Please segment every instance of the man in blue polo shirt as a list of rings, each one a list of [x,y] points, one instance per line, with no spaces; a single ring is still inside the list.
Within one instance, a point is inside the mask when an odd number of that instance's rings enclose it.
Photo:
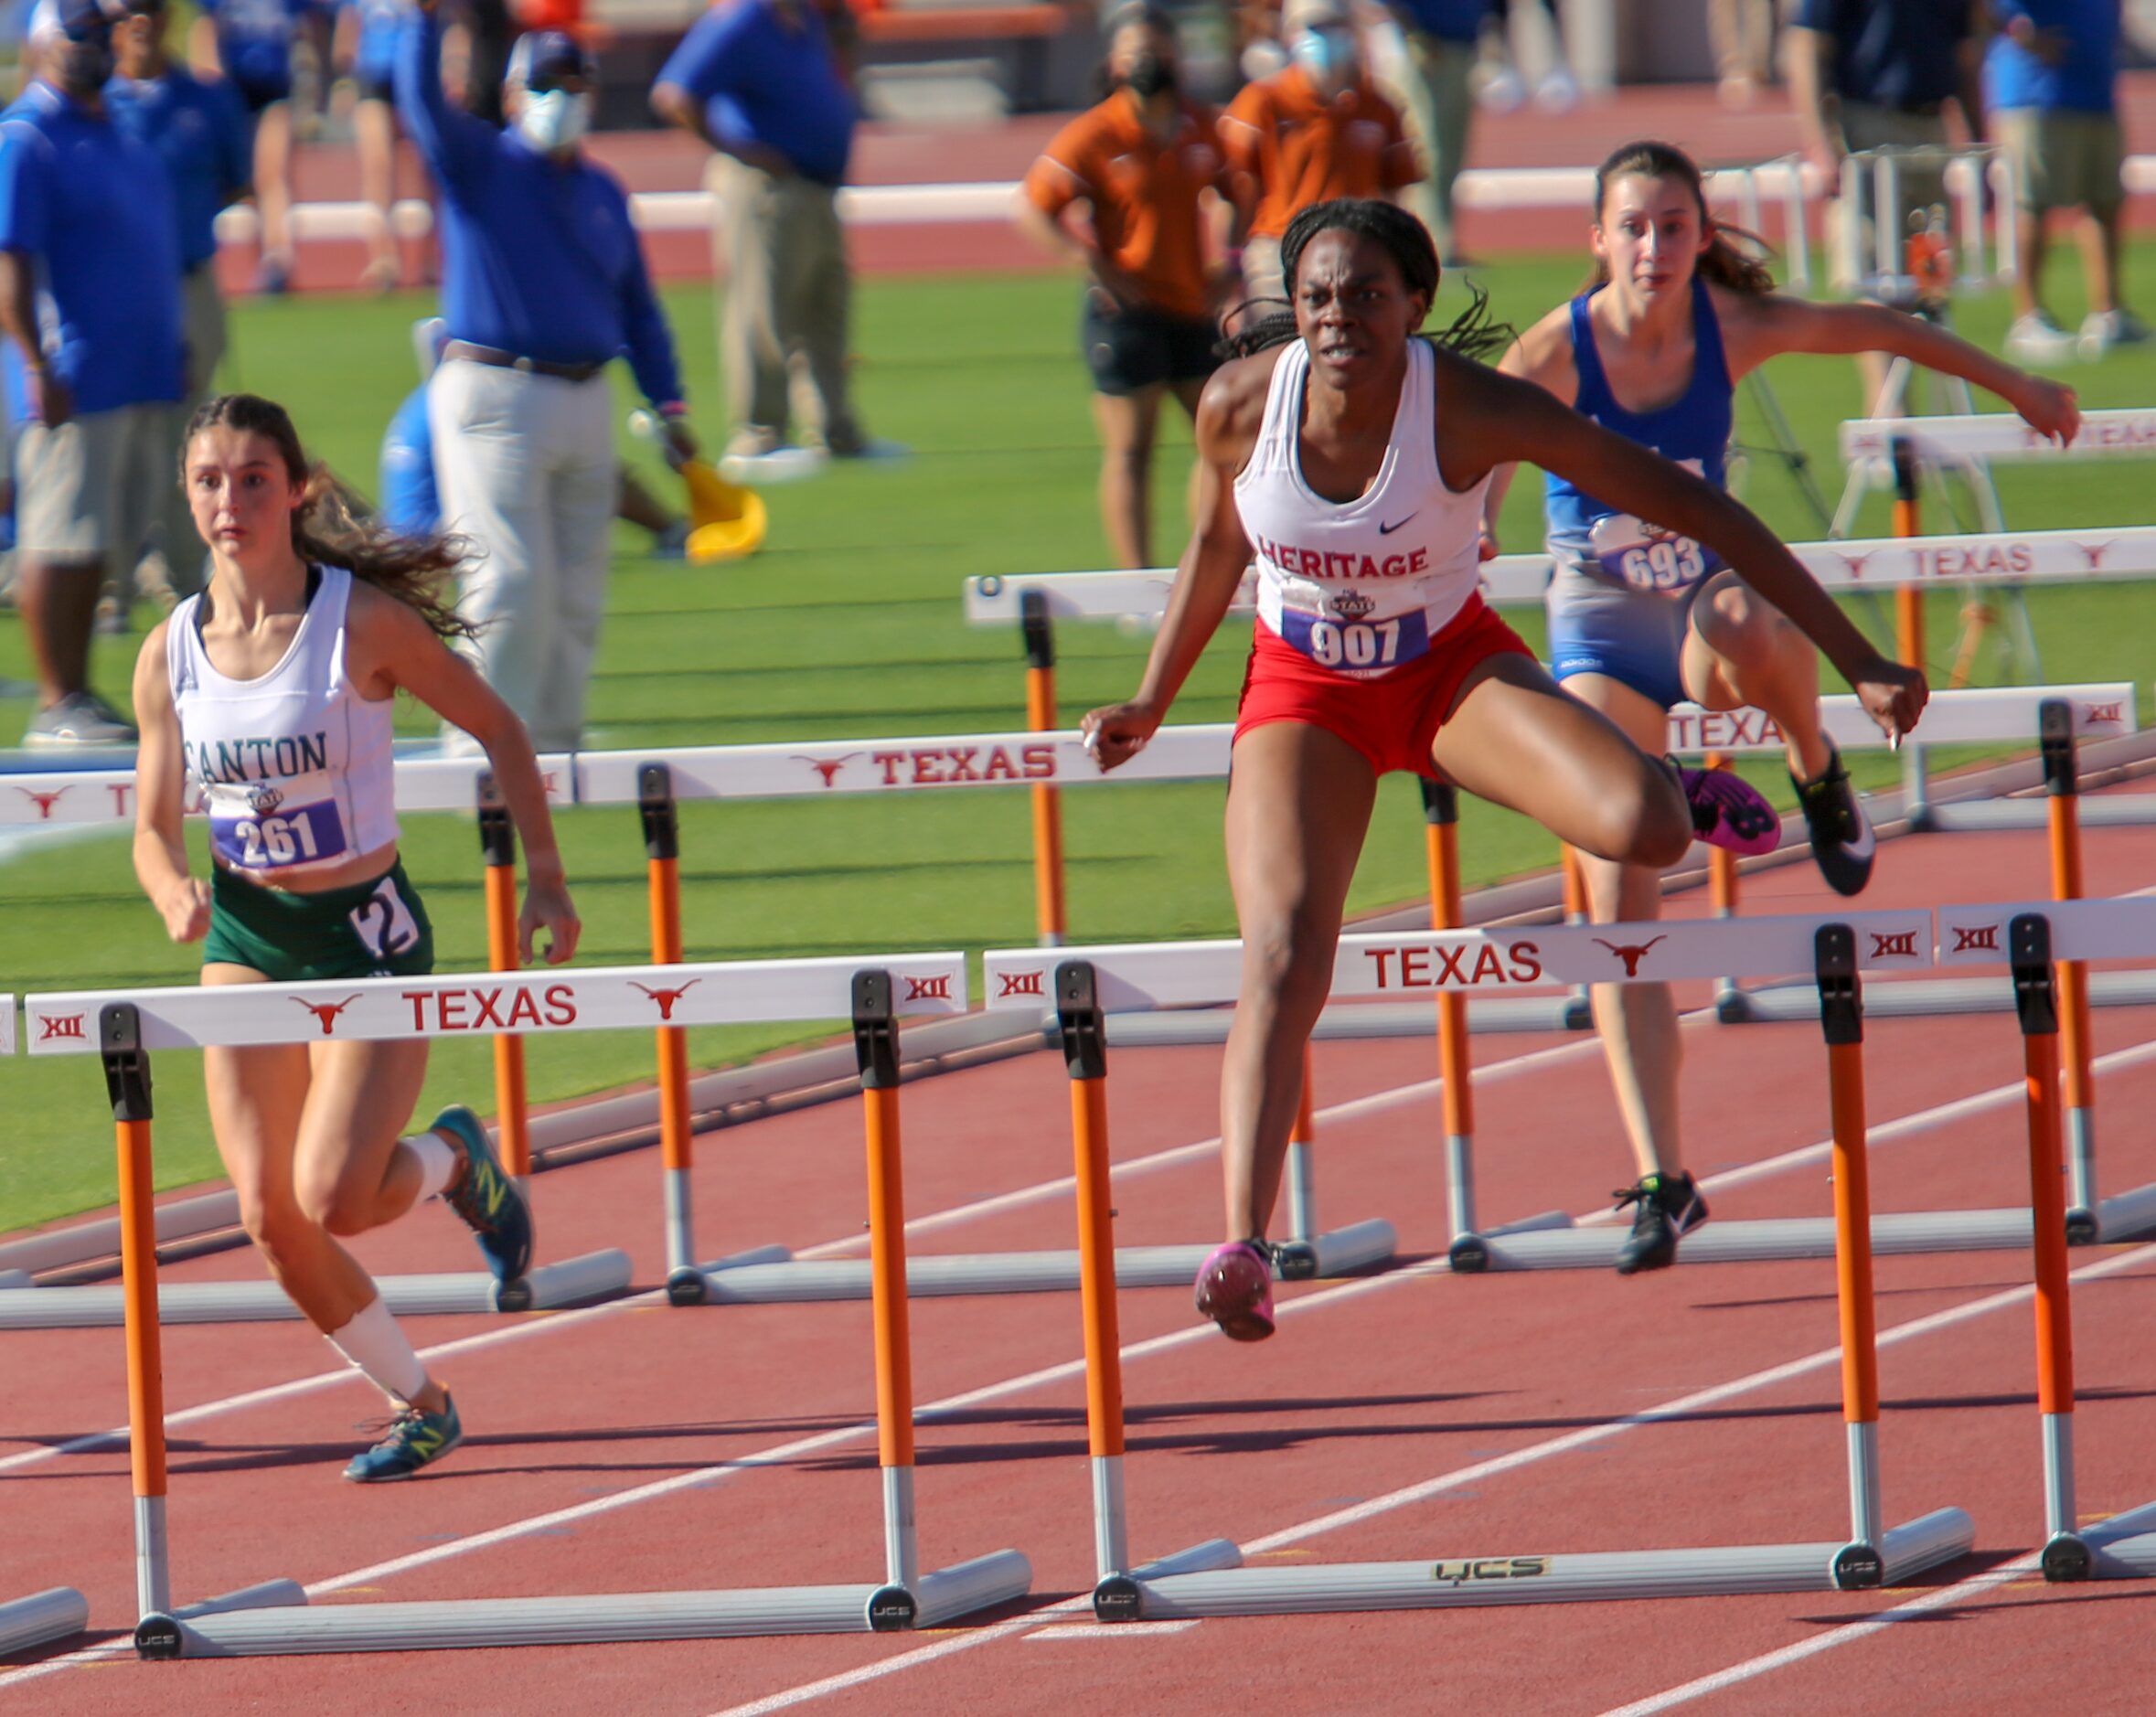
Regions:
[[[440,76],[440,35],[432,0],[424,0],[398,39],[394,75],[399,118],[441,187],[443,219],[444,359],[426,388],[434,465],[446,526],[471,538],[484,553],[461,577],[460,613],[480,628],[472,653],[541,750],[572,749],[581,742],[587,686],[603,611],[617,475],[607,365],[625,353],[642,391],[666,421],[676,450],[693,457],[671,337],[650,283],[624,190],[577,147],[590,119],[592,67],[576,43],[562,32],[537,31],[518,39],[503,89],[508,127],[501,132],[446,101]]]
[[[185,492],[174,480],[185,423],[208,392],[227,344],[226,309],[216,279],[215,217],[249,189],[251,157],[246,114],[229,81],[200,80],[171,59],[165,47],[169,16],[164,0],[124,0],[127,16],[113,31],[117,73],[105,88],[105,100],[117,127],[156,151],[171,182],[180,240],[183,336],[187,362],[184,397],[170,416],[168,459],[152,474],[161,548],[173,593],[184,596],[201,587],[204,547],[194,528]],[[124,588],[129,569],[118,569]]]
[[[775,474],[800,456],[787,448],[790,371],[805,370],[803,445],[840,458],[873,452],[849,405],[848,366],[850,275],[835,197],[846,176],[856,120],[855,102],[822,11],[808,0],[721,0],[695,23],[659,73],[649,101],[659,118],[700,138],[717,153],[706,183],[723,205],[723,221],[714,228],[715,262],[730,281],[719,325],[732,424],[725,468],[737,482]]]
[[[30,28],[41,74],[0,121],[0,329],[22,354],[29,414],[16,443],[20,598],[41,694],[23,742],[30,747],[132,743],[135,731],[88,688],[90,642],[105,565],[113,552],[132,553],[144,536],[148,468],[165,460],[168,416],[183,388],[178,237],[166,176],[155,154],[112,123],[101,95],[113,69],[112,35],[119,0],[42,0]]]
[[[2008,333],[2007,349],[2024,362],[2055,363],[2076,354],[2094,359],[2114,346],[2147,341],[2151,330],[2119,302],[2119,251],[2123,151],[2114,91],[2121,19],[2120,0],[1994,0],[1998,32],[1985,62],[1987,87],[2000,143],[2014,165],[2020,206],[2019,267],[2013,284],[2017,318]],[[2055,211],[2078,211],[2088,311],[2076,337],[2057,326],[2041,300],[2048,220]]]
[[[1404,80],[1400,90],[1405,112],[1421,146],[1427,172],[1409,194],[1415,211],[1429,229],[1446,267],[1458,262],[1454,187],[1465,162],[1475,104],[1469,79],[1477,61],[1480,34],[1493,13],[1490,0],[1388,0],[1404,39],[1412,75]]]

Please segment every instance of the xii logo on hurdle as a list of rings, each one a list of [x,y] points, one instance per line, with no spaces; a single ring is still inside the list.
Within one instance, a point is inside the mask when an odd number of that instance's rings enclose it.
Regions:
[[[67,1015],[46,1015],[38,1017],[37,1022],[40,1028],[39,1043],[59,1040],[87,1040],[84,1015],[79,1013]]]

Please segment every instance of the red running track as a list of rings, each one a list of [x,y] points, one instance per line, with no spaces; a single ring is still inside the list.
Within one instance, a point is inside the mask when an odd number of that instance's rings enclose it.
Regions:
[[[1077,1306],[1070,1295],[922,1302],[914,1309],[924,1566],[1011,1545],[1034,1560],[1036,1597],[1015,1614],[928,1635],[144,1665],[123,1654],[0,1669],[0,1713],[442,1707],[470,1712],[1060,1712],[1112,1699],[1135,1712],[1197,1709],[1227,1694],[1324,1712],[1425,1712],[1441,1705],[1597,1713],[1734,1673],[1700,1708],[1758,1712],[1890,1700],[1909,1712],[2004,1710],[2041,1686],[2072,1687],[2079,1712],[2141,1710],[2156,1586],[2044,1587],[2012,1564],[2042,1534],[2028,1255],[2008,1252],[1879,1262],[1884,1473],[1889,1521],[1957,1503],[1976,1518],[1978,1553],[1913,1591],[1093,1628],[1078,1602],[1092,1580]],[[1429,1268],[1286,1291],[1280,1336],[1256,1349],[1221,1340],[1169,1290],[1125,1296],[1133,1551],[1144,1557],[1222,1533],[1265,1560],[1412,1558],[1839,1538],[1847,1520],[1831,1267],[1786,1264],[1685,1269],[1630,1281],[1574,1273],[1456,1279]],[[417,1483],[361,1492],[336,1481],[371,1392],[326,1370],[323,1344],[295,1325],[167,1331],[175,1581],[181,1602],[282,1573],[309,1583],[321,1603],[872,1579],[881,1568],[866,1306],[675,1310],[649,1300],[510,1321],[426,1320],[470,1433],[464,1450]],[[119,1442],[69,1447],[125,1418],[119,1331],[11,1334],[0,1436],[0,1594],[77,1584],[108,1630],[132,1615],[127,1463]],[[905,1125],[914,1251],[1071,1245],[1064,1072],[1043,1053],[907,1087]],[[2012,1016],[1873,1024],[1868,1072],[1880,1210],[2008,1202],[2026,1197],[2018,1045]],[[1815,1027],[1718,1027],[1702,1016],[1687,1026],[1690,1148],[1722,1218],[1826,1213],[1826,1103]],[[1629,1171],[1596,1047],[1585,1038],[1477,1039],[1482,1205],[1489,1221],[1558,1205],[1585,1215]],[[1413,1259],[1445,1239],[1433,1045],[1425,1041],[1320,1045],[1321,1201],[1329,1222],[1388,1215]],[[2094,1515],[2156,1499],[2156,1246],[2076,1253],[2081,1505]],[[702,1139],[697,1200],[710,1253],[766,1242],[859,1248],[859,1109],[843,1104],[763,1121]],[[1201,1239],[1215,1222],[1214,1050],[1115,1052],[1110,1095],[1124,1242]],[[549,1253],[626,1242],[646,1285],[661,1276],[656,1153],[563,1169],[538,1183]],[[1958,835],[1890,843],[1867,907],[2044,893],[2041,837]],[[2156,1178],[2156,1018],[2099,1011],[2101,1168],[2113,1190]],[[466,1267],[461,1231],[432,1210],[363,1243],[379,1269]],[[2146,886],[2148,837],[2104,830],[2087,837],[2092,893]],[[1808,867],[1763,878],[1754,901],[1810,911],[1827,903]],[[176,1278],[228,1276],[248,1266],[231,1255],[175,1267]],[[1927,1626],[1866,1626],[1914,1605]]]

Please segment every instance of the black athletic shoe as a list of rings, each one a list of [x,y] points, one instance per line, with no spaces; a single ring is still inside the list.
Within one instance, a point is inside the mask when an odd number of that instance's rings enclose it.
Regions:
[[[1630,1188],[1614,1192],[1618,1210],[1636,1205],[1631,1234],[1617,1254],[1617,1268],[1620,1275],[1663,1268],[1674,1263],[1680,1237],[1707,1221],[1710,1212],[1689,1173],[1648,1176]]]
[[[1862,892],[1873,874],[1876,838],[1850,782],[1837,749],[1825,773],[1809,784],[1791,777],[1807,826],[1810,845],[1820,870],[1831,888],[1845,897]]]

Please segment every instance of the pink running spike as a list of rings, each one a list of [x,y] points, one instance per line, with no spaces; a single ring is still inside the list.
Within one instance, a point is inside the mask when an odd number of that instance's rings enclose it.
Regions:
[[[1681,768],[1678,773],[1692,811],[1696,838],[1745,857],[1775,851],[1780,840],[1780,817],[1764,795],[1734,773],[1724,770]]]
[[[1259,1341],[1275,1333],[1271,1263],[1261,1243],[1245,1239],[1223,1243],[1207,1256],[1195,1279],[1195,1305],[1200,1313],[1216,1322],[1229,1338],[1239,1341]]]

